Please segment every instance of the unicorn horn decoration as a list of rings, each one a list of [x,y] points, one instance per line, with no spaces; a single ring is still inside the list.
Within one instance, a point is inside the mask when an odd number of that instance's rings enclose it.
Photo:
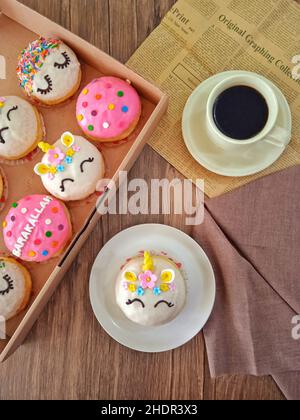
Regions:
[[[38,146],[42,151],[44,153],[48,153],[49,150],[53,150],[55,148],[49,144],[44,142],[40,142],[38,145]]]
[[[154,266],[152,257],[150,253],[151,252],[146,251],[144,254],[144,260],[143,271],[154,271]]]

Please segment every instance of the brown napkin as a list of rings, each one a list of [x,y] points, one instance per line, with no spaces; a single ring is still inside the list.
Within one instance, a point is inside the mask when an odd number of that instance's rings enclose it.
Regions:
[[[204,331],[210,369],[213,377],[229,374],[271,375],[288,399],[300,399],[300,340],[292,339],[292,319],[300,313],[300,165],[261,179],[237,190],[206,202],[206,216],[203,225],[195,228],[194,237],[206,251],[213,265],[217,283],[217,296],[213,313]]]

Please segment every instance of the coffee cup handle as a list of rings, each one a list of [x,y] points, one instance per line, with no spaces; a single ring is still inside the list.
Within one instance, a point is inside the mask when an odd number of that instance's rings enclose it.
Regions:
[[[272,144],[273,145],[279,147],[285,147],[289,144],[291,137],[290,131],[287,130],[281,127],[276,127],[271,133],[266,136],[265,141]]]

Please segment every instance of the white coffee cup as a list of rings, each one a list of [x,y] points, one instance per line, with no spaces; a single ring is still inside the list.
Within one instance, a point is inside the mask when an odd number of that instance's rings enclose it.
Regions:
[[[279,110],[279,104],[275,93],[271,86],[260,76],[255,73],[247,73],[249,74],[230,76],[218,84],[212,91],[209,96],[207,104],[207,126],[214,140],[224,148],[249,145],[261,141],[268,142],[275,146],[283,148],[290,142],[290,133],[285,129],[277,125]],[[215,103],[220,94],[232,87],[242,85],[251,87],[257,90],[266,100],[269,110],[269,114],[267,122],[265,126],[260,133],[253,137],[245,140],[240,140],[229,137],[222,133],[217,126],[214,120],[213,112]]]

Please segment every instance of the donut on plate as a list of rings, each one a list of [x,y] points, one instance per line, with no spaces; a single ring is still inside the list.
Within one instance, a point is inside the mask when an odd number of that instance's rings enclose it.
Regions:
[[[166,256],[152,256],[149,252],[145,252],[144,256],[135,257],[129,260],[121,270],[116,281],[116,300],[118,305],[126,317],[130,320],[140,325],[149,326],[161,325],[171,321],[181,312],[185,304],[186,298],[186,287],[184,278],[177,264]]]

